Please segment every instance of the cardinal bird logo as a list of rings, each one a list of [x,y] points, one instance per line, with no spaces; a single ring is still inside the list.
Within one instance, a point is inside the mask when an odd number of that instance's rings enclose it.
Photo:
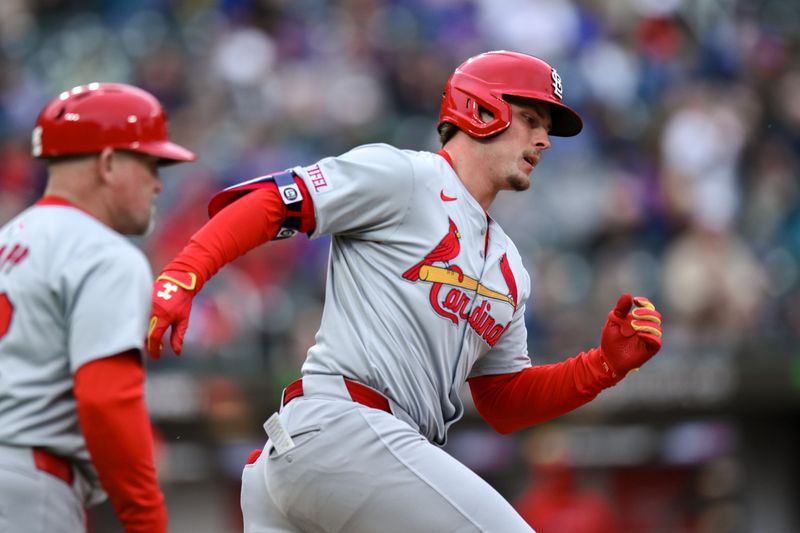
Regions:
[[[424,259],[406,271],[402,276],[409,281],[418,281],[420,278],[420,271],[425,266],[431,265],[436,262],[443,262],[449,267],[449,262],[457,257],[460,252],[460,242],[461,235],[456,225],[453,220],[449,218],[449,228],[448,232],[431,252],[426,255]]]
[[[505,254],[501,257],[499,265],[502,276],[508,288],[508,292],[504,293],[489,288],[479,280],[464,274],[460,267],[452,263],[461,251],[461,234],[453,220],[449,218],[449,230],[429,254],[422,260],[403,273],[402,278],[412,282],[424,281],[430,284],[429,301],[435,313],[457,325],[463,320],[490,346],[494,346],[512,322],[501,323],[497,319],[497,314],[492,311],[492,303],[503,302],[510,305],[515,312],[517,308],[517,285]],[[445,263],[444,268],[433,263]]]

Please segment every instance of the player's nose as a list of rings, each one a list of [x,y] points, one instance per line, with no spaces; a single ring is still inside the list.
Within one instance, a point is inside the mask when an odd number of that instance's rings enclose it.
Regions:
[[[532,141],[535,148],[540,151],[546,150],[550,148],[551,144],[549,134],[545,128],[537,128],[534,132]]]

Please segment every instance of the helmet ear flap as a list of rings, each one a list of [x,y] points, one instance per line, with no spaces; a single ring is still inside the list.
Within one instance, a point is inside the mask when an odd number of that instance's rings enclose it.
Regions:
[[[501,98],[493,98],[486,100],[476,98],[472,100],[471,105],[474,109],[473,113],[479,122],[485,125],[485,133],[479,136],[485,137],[492,136],[505,130],[510,125],[511,119],[511,110],[509,104]],[[482,115],[484,112],[490,114],[491,117],[487,122]]]
[[[495,135],[503,131],[510,125],[511,115],[509,104],[502,99],[502,95],[491,92],[478,80],[473,79],[467,75],[456,73],[446,87],[443,99],[441,122],[451,122],[474,137],[483,138]],[[492,117],[487,123],[480,114],[482,109],[490,113]]]

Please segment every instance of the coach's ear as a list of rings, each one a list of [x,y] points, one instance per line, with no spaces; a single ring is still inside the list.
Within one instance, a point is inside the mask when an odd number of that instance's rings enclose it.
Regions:
[[[96,159],[97,173],[103,183],[109,183],[113,182],[114,174],[113,175],[114,159],[114,149],[106,146],[98,155]]]

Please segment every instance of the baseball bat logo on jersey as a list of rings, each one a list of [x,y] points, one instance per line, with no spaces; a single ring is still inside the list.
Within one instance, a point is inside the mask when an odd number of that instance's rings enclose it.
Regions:
[[[451,263],[460,253],[460,241],[461,235],[453,220],[449,218],[449,228],[447,233],[426,257],[403,273],[403,278],[413,282],[422,281],[431,283],[429,299],[434,312],[458,325],[461,320],[465,320],[481,338],[491,346],[495,345],[510,323],[499,323],[492,313],[492,300],[508,303],[516,311],[516,285],[505,255],[501,258],[500,265],[501,272],[509,290],[507,294],[491,289],[476,279],[464,274],[461,268]],[[476,308],[472,304],[477,295],[485,298]],[[440,294],[445,286],[450,288],[441,299]],[[443,267],[434,263],[445,263]]]

